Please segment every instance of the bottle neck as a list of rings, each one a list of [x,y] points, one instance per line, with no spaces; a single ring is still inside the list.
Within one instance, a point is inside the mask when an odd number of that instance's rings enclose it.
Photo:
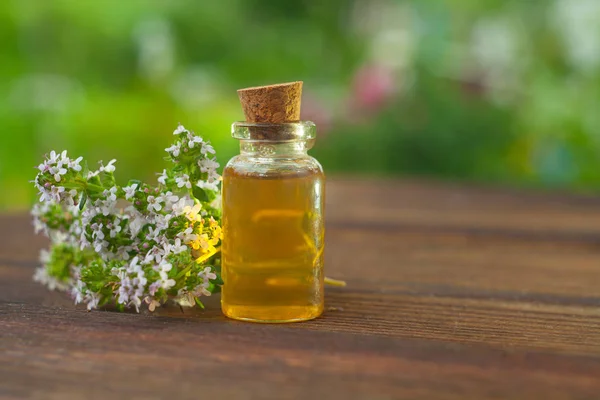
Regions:
[[[298,121],[300,122],[280,123],[276,124],[268,123],[234,122],[232,126],[232,136],[240,141],[240,145],[241,155],[248,157],[264,159],[289,159],[306,157],[309,149],[313,146],[316,136],[316,131],[314,123],[307,121]]]
[[[314,139],[309,140],[300,140],[280,142],[268,140],[240,140],[240,154],[246,157],[268,159],[280,159],[301,158],[307,156],[307,151],[314,145]]]

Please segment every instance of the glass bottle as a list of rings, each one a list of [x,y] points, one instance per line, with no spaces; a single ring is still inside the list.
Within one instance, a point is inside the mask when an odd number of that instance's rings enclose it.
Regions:
[[[232,136],[240,141],[240,154],[230,160],[223,171],[223,221],[222,274],[224,282],[222,293],[222,309],[225,315],[235,319],[258,322],[289,322],[313,319],[323,313],[324,301],[323,278],[324,222],[324,173],[318,161],[306,153],[314,144],[316,132],[313,122],[301,122],[276,124],[237,122],[232,125]]]

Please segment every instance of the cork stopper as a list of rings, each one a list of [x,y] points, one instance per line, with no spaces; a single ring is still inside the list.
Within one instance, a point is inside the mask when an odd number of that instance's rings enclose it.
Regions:
[[[247,88],[237,90],[238,94],[246,120],[246,122],[257,123],[267,123],[276,124],[292,122],[298,122],[300,118],[301,98],[303,81],[294,82]]]

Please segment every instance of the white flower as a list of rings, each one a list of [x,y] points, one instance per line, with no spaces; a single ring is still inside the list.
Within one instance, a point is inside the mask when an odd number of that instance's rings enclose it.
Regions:
[[[126,246],[122,245],[122,246],[118,248],[116,256],[118,258],[126,261],[129,260],[130,257],[129,252],[130,252],[134,249],[133,248],[132,246]]]
[[[176,283],[174,279],[169,279],[168,274],[168,273],[172,268],[172,264],[163,261],[159,266],[159,274],[161,278],[161,287],[166,290],[167,290],[174,286]]]
[[[168,177],[167,172],[166,174],[166,169],[163,169],[163,170],[162,174],[157,178],[158,182],[164,185],[166,185],[166,180]]]
[[[37,215],[33,215],[34,216],[33,220],[34,230],[36,234],[42,232],[47,235],[47,225],[42,222]],[[34,211],[37,207],[35,205],[34,207]],[[32,213],[33,214],[33,210]]]
[[[136,191],[138,187],[138,184],[133,184],[123,188],[123,189],[125,193],[125,198],[128,200],[134,197]]]
[[[163,272],[166,273],[172,270],[172,266],[173,265],[167,262],[161,262],[159,266],[159,272]]]
[[[220,180],[220,176],[217,172],[217,168],[219,167],[219,163],[214,159],[205,158],[197,162],[200,168],[201,172],[208,174],[207,179],[209,183]]]
[[[64,282],[60,281],[53,277],[49,275],[45,267],[40,267],[35,270],[33,278],[34,281],[46,286],[50,291],[56,290],[65,291],[68,289],[68,284]]]
[[[98,239],[102,240],[105,236],[102,230],[103,226],[103,224],[102,223],[98,224],[99,223],[95,223],[90,226],[90,227],[92,231],[92,237]]]
[[[45,190],[42,188],[40,191],[40,197],[39,201],[42,202],[42,203],[53,199],[50,192]]]
[[[74,160],[71,160],[68,165],[69,167],[70,168],[76,171],[81,171],[82,167],[81,168],[80,162],[84,159],[81,156]]]
[[[63,244],[67,242],[68,238],[68,236],[66,232],[58,231],[52,231],[50,236],[50,240],[55,244]]]
[[[103,192],[103,195],[106,199],[106,201],[111,202],[116,202],[117,198],[116,196],[117,190],[118,190],[116,186],[113,186],[113,187],[109,189],[105,189]]]
[[[170,147],[165,149],[165,151],[171,154],[172,154],[173,157],[175,157],[179,156],[181,149],[181,145],[179,144],[175,144]]]
[[[176,178],[176,182],[178,187],[181,188],[185,186],[186,188],[191,189],[192,185],[189,179],[189,175],[185,174],[184,174],[180,177]]]
[[[147,237],[147,239],[152,241],[156,241],[160,233],[160,230],[156,228],[150,227],[149,226],[149,231],[146,237]]]
[[[119,224],[114,224],[112,229],[110,231],[110,236],[111,238],[115,238],[118,233],[121,232],[122,228]]]
[[[56,182],[60,182],[61,180],[61,175],[65,175],[67,173],[67,169],[63,168],[61,167],[63,166],[58,166],[54,167],[50,167],[49,172],[53,175]]]
[[[200,144],[203,143],[203,139],[201,137],[194,135],[190,133],[188,136],[188,147],[190,148],[194,148],[196,143]]]
[[[134,219],[130,221],[129,226],[130,233],[132,237],[136,237],[142,228],[146,223],[146,219],[142,216],[141,215],[137,215],[133,218]]]
[[[61,193],[64,193],[65,189],[64,187],[60,186],[52,186],[50,193],[50,198],[51,198],[56,202],[60,202],[61,198]]]
[[[217,274],[213,273],[210,267],[205,267],[204,270],[199,272],[198,275],[198,276],[202,278],[206,281],[207,280],[213,280],[217,278]]]
[[[162,209],[162,205],[160,203],[161,198],[157,198],[154,196],[148,196],[147,200],[148,202],[147,210],[150,211],[159,211]]]
[[[182,244],[182,242],[180,238],[176,238],[175,241],[175,242],[171,247],[172,252],[175,254],[177,254],[183,252],[187,250],[187,246],[184,244]]]
[[[139,270],[138,274],[133,280],[134,285],[138,286],[137,287],[136,291],[136,295],[141,296],[144,292],[145,288],[144,288],[147,282],[147,279],[143,270]]]
[[[99,199],[94,202],[94,206],[96,209],[96,213],[101,213],[102,215],[107,216],[115,212],[116,200],[116,196],[114,201],[110,198],[106,200]]]
[[[186,128],[182,125],[180,123],[173,133],[173,135],[178,135],[185,132],[188,132]]]
[[[213,147],[209,144],[205,142],[203,143],[202,144],[201,153],[203,154],[212,153],[210,154],[215,154],[215,151]]]
[[[213,273],[210,267],[205,267],[204,270],[199,272],[198,276],[203,279],[203,283],[199,285],[195,288],[195,291],[207,296],[210,296],[211,293],[206,289],[208,289],[210,285],[210,281],[216,279],[217,275]]]
[[[170,254],[170,246],[163,247],[157,246],[153,246],[151,250],[147,253],[144,259],[144,264],[149,264],[154,263],[158,265],[161,263],[165,262],[165,258]],[[153,269],[158,270],[156,265]]]
[[[145,264],[151,264],[155,262],[155,252],[158,250],[154,250],[157,248],[156,247],[153,247],[145,256],[143,262]],[[158,259],[156,262],[160,262],[162,260]],[[160,255],[159,257],[156,258],[160,258]]]
[[[53,150],[52,150],[48,159],[48,163],[51,164],[56,164],[58,161],[58,154]]]
[[[185,213],[187,218],[191,221],[200,221],[201,217],[198,215],[202,207],[200,203],[196,203],[193,207],[189,206],[184,207],[183,213],[184,212]]]
[[[83,211],[81,215],[81,221],[82,225],[86,226],[89,225],[90,221],[98,214],[98,209],[95,207],[86,207]]]
[[[116,159],[112,159],[106,166],[101,165],[100,169],[99,169],[101,172],[105,172],[110,173],[114,172],[116,168],[114,165],[114,164],[116,161]]]
[[[39,260],[42,265],[46,265],[50,260],[50,252],[44,249],[43,248],[40,252],[39,256]]]
[[[162,279],[161,283],[161,287],[166,290],[170,289],[171,287],[175,286],[176,282],[174,279],[168,279],[168,278],[165,273],[161,273],[161,279]]]
[[[108,247],[108,243],[107,241],[99,240],[101,241],[97,241],[93,244],[95,244],[94,248],[95,252],[100,254],[104,258],[108,258],[108,254],[103,254],[103,250],[107,248]]]
[[[119,288],[118,295],[119,293],[118,302],[120,304],[125,304],[129,299],[129,291],[122,283],[121,286]]]
[[[58,163],[64,163],[69,160],[67,156],[67,150],[63,150],[63,151],[60,156],[61,158],[62,159],[58,160]]]
[[[150,295],[154,296],[154,295],[159,288],[161,287],[161,282],[159,281],[157,281],[153,283],[149,286],[148,292],[149,290]]]
[[[83,301],[85,296],[84,292],[86,288],[86,286],[84,282],[78,279],[72,289],[71,293],[74,298],[75,302],[75,304],[79,304]]]
[[[201,172],[205,173],[216,170],[221,165],[215,160],[217,159],[204,158],[198,162]]]
[[[214,191],[218,191],[218,181],[214,182],[197,181],[196,186],[197,186],[203,189]]]
[[[187,289],[183,288],[178,290],[177,296],[173,299],[180,307],[194,307],[196,304],[195,298],[194,294],[189,292]]]
[[[161,202],[164,202],[165,206],[167,209],[171,208],[173,204],[177,203],[179,201],[179,197],[178,196],[173,194],[171,191],[167,191],[162,195],[157,197],[158,200],[159,198]]]
[[[197,235],[193,233],[193,228],[189,227],[183,231],[178,233],[177,236],[178,238],[182,239],[185,244],[195,241],[197,239]]]
[[[90,310],[97,308],[100,298],[94,293],[90,293],[86,296],[86,300],[88,301],[87,305],[87,309]]]
[[[199,285],[195,288],[194,292],[197,296],[201,296],[202,295],[207,296],[211,296],[211,292],[207,290],[207,288],[203,285]]]
[[[172,207],[173,215],[178,216],[184,213],[187,207],[194,205],[194,201],[192,200],[188,197],[184,196],[179,199],[179,201],[173,204]]]
[[[159,301],[155,300],[153,297],[147,296],[144,300],[148,305],[149,312],[150,310],[152,313],[155,309],[161,305]]]
[[[141,267],[139,263],[139,259],[136,255],[130,262],[128,268],[127,267],[127,272],[132,273],[136,273],[139,271],[141,271]]]
[[[169,226],[169,222],[171,218],[170,214],[165,215],[157,214],[154,222],[158,231],[166,230]]]

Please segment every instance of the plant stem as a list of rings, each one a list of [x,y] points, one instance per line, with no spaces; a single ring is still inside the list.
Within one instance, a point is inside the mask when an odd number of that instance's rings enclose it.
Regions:
[[[325,277],[324,279],[324,283],[331,286],[341,287],[345,287],[346,286],[346,282],[341,280],[332,279],[332,278]]]

